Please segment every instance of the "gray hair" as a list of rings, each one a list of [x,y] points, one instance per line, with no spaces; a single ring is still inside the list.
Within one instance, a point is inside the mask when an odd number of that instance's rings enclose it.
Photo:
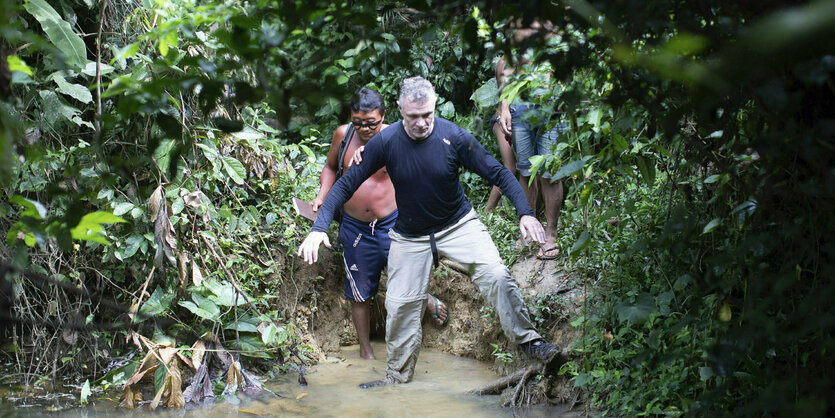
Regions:
[[[437,97],[432,84],[427,80],[419,76],[404,79],[400,91],[399,98],[401,101],[405,99],[414,103],[422,103],[426,101]]]

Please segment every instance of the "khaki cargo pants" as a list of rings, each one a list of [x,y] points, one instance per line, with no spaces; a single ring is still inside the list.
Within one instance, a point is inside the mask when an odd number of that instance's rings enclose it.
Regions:
[[[429,236],[407,237],[390,230],[391,245],[388,261],[388,278],[385,304],[387,311],[386,337],[387,359],[387,374],[402,384],[412,380],[422,340],[421,320],[425,307],[433,259]],[[498,314],[503,331],[510,341],[519,344],[540,338],[532,324],[517,284],[502,261],[492,239],[474,211],[470,211],[457,223],[434,234],[438,255],[446,257],[468,267],[473,272],[472,279],[482,294]]]

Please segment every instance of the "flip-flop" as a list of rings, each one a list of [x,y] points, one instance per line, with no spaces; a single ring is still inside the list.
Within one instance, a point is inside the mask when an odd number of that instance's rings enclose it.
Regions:
[[[537,259],[544,260],[549,260],[556,259],[559,254],[559,247],[555,245],[555,246],[546,249],[541,247],[539,251],[536,255]],[[555,250],[557,250],[557,252],[553,254],[547,254]]]
[[[430,314],[431,319],[438,319],[439,317],[437,313],[440,309],[439,305],[438,298],[433,295],[428,295],[431,296],[434,302],[435,308],[435,313]],[[441,325],[442,327],[446,327],[449,321],[450,317],[450,310],[448,306],[447,307],[447,314],[445,319],[442,323]]]

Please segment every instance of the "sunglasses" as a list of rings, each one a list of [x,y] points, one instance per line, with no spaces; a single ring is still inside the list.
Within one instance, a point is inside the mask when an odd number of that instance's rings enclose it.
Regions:
[[[354,129],[367,128],[373,128],[380,124],[383,120],[381,118],[380,120],[373,122],[360,123],[351,121],[352,126],[353,125]]]

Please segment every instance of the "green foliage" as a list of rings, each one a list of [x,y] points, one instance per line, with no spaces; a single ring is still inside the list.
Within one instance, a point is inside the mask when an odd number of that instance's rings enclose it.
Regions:
[[[64,62],[67,66],[79,70],[84,68],[87,63],[86,52],[86,48],[80,36],[74,32],[70,24],[66,21],[44,0],[28,0],[23,4],[26,11],[36,18],[51,42],[59,53],[63,54]]]
[[[295,345],[298,333],[284,308],[271,305],[282,280],[291,280],[277,254],[296,245],[301,230],[286,197],[312,198],[332,129],[345,120],[347,97],[360,86],[371,85],[383,92],[391,110],[402,78],[419,74],[433,81],[439,94],[438,113],[474,133],[491,152],[497,147],[485,121],[499,97],[531,99],[542,107],[533,123],[567,126],[555,150],[532,161],[536,168],[563,180],[566,191],[560,240],[568,265],[585,276],[586,297],[582,317],[571,320],[584,334],[576,350],[582,359],[563,370],[597,405],[617,415],[658,414],[831,415],[834,316],[827,307],[835,294],[832,245],[835,150],[832,42],[835,14],[832,1],[803,4],[712,2],[696,5],[654,1],[582,2],[473,3],[406,2],[154,2],[154,6],[108,3],[105,13],[80,3],[29,1],[20,6],[3,1],[2,37],[0,82],[0,182],[5,199],[0,202],[0,224],[7,236],[1,257],[86,289],[105,286],[116,301],[131,306],[158,253],[183,254],[184,269],[158,266],[136,321],[165,316],[178,322],[159,333],[218,331],[249,355],[266,357]],[[514,211],[506,205],[483,218],[507,263],[513,263],[518,227]],[[532,62],[499,93],[492,78],[494,56],[514,51],[527,51]],[[548,19],[560,28],[551,39],[539,34],[511,47],[509,20]],[[560,317],[559,301],[539,296],[533,307],[540,328]],[[461,173],[462,184],[476,206],[487,196],[490,185],[470,173]],[[64,296],[37,309],[59,321],[50,306],[69,304]],[[119,317],[98,306],[95,318]],[[261,316],[239,300],[245,293]],[[153,210],[148,200],[156,195],[162,205]],[[123,337],[109,334],[111,346]]]
[[[500,345],[493,343],[490,344],[493,348],[492,354],[499,360],[503,363],[513,363],[513,358],[512,354],[508,353],[502,351]]]

